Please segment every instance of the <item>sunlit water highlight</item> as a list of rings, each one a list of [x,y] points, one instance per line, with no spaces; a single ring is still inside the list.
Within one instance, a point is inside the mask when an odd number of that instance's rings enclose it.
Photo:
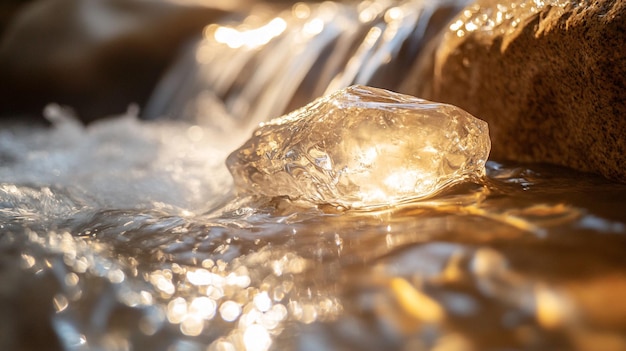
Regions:
[[[46,112],[55,125],[52,129],[7,125],[0,132],[0,350],[387,350],[516,350],[541,349],[618,350],[625,348],[626,240],[626,186],[562,168],[489,162],[484,182],[462,184],[430,200],[374,211],[341,211],[329,206],[301,207],[284,199],[233,198],[231,178],[223,163],[227,155],[245,140],[256,116],[239,124],[241,117],[222,102],[204,111],[205,119],[232,116],[235,123],[220,125],[228,134],[194,112],[191,121],[142,122],[130,114],[83,127],[55,107]],[[399,10],[375,9],[374,2],[359,6],[356,20],[399,19]],[[298,5],[289,14],[307,23],[310,33],[324,32],[313,6]],[[370,56],[369,46],[388,29],[373,25],[352,57]],[[276,39],[290,31],[278,21],[253,28]],[[244,35],[237,51],[257,45]],[[361,74],[365,61],[357,61],[359,69],[342,75]]]
[[[262,4],[252,8],[249,16],[233,16],[232,20],[207,26],[201,38],[187,50],[156,89],[143,115],[152,118],[167,116],[199,121],[203,124],[227,131],[246,127],[249,133],[259,123],[299,108],[319,97],[355,84],[367,85],[397,91],[402,79],[418,60],[418,54],[460,9],[469,0],[439,0],[435,1],[409,0],[403,1],[385,0],[381,1],[301,3],[279,10]]]
[[[145,123],[128,116],[83,129],[67,119],[53,129],[19,135],[19,129],[4,130],[3,158],[0,192],[2,275],[3,344],[9,349],[26,349],[37,341],[19,337],[27,325],[38,320],[37,332],[45,336],[50,349],[258,350],[277,349],[413,349],[474,350],[539,348],[566,345],[573,349],[589,349],[589,345],[623,346],[623,295],[626,291],[623,250],[626,219],[621,205],[626,198],[626,187],[591,176],[549,166],[488,163],[486,183],[461,185],[432,200],[373,212],[338,212],[328,208],[300,208],[286,200],[242,199],[229,203],[231,195],[214,184],[228,184],[228,175],[215,160],[223,156],[207,129],[199,139],[185,122]],[[109,152],[85,154],[89,147],[113,139],[121,150],[133,150],[131,158]],[[213,189],[205,204],[188,194],[197,189]],[[137,191],[147,184],[158,185],[154,192]],[[162,163],[159,174],[144,169]],[[38,153],[47,153],[45,168]],[[88,180],[97,176],[101,180],[96,186]],[[216,168],[205,174],[207,163]],[[119,135],[122,128],[133,138]],[[17,169],[25,172],[21,182]],[[201,158],[196,151],[208,151]]]

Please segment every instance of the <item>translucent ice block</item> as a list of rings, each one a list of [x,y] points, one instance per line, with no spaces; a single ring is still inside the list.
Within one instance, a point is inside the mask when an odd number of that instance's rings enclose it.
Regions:
[[[490,149],[490,142],[487,123],[454,106],[436,103],[380,89],[357,85],[346,88],[281,117],[260,125],[247,142],[228,157],[227,164],[239,192],[270,196],[286,196],[292,199],[343,206],[350,208],[365,208],[385,206],[429,197],[454,184],[483,176]]]

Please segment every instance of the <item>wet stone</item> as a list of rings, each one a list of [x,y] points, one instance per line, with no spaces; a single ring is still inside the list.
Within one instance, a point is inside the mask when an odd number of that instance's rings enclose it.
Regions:
[[[450,24],[437,48],[430,75],[409,75],[408,82],[422,87],[401,89],[404,92],[456,105],[489,123],[493,147],[492,159],[550,163],[597,174],[626,184],[626,118],[626,84],[626,50],[622,50],[626,41],[626,2],[609,0],[588,1],[548,0],[544,1],[522,0],[477,0],[462,11]]]
[[[352,86],[320,99],[298,110],[260,125],[247,142],[228,157],[227,164],[239,193],[274,197],[284,196],[317,204],[331,204],[351,208],[372,208],[430,197],[454,184],[482,177],[490,150],[490,142],[487,123],[454,106],[436,103],[380,89],[363,86]]]

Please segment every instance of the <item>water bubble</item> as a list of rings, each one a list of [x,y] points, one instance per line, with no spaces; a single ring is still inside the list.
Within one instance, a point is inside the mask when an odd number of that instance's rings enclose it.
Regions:
[[[228,300],[222,303],[219,309],[219,313],[224,321],[231,322],[236,320],[242,312],[241,305],[236,302]]]
[[[197,315],[205,319],[211,319],[215,316],[216,310],[217,305],[215,301],[207,297],[195,297],[189,307],[189,312],[193,314]]]
[[[60,312],[64,311],[68,306],[68,302],[67,298],[64,295],[58,294],[53,298],[53,302],[54,308],[57,313]]]
[[[22,267],[26,269],[33,267],[35,265],[36,261],[34,257],[30,255],[26,254],[22,254]]]
[[[253,300],[255,306],[259,311],[264,312],[268,311],[272,306],[272,302],[267,292],[263,291],[255,296]]]
[[[64,281],[66,285],[72,287],[77,285],[79,281],[79,279],[78,275],[72,272],[67,274],[66,275]]]
[[[271,337],[266,329],[262,325],[254,324],[247,327],[244,333],[243,340],[246,351],[264,351],[268,350],[271,345],[272,341]]]
[[[187,275],[187,279],[191,284],[198,285],[207,285],[211,284],[212,280],[212,275],[214,275],[205,269],[198,269],[196,270],[191,270],[187,272],[186,277]]]
[[[125,278],[125,276],[124,272],[119,269],[113,269],[108,272],[107,276],[110,281],[115,284],[118,284],[123,282]]]
[[[187,314],[187,303],[185,299],[181,297],[178,297],[168,303],[167,308],[167,317],[170,322],[174,324],[180,323]]]
[[[201,334],[203,330],[204,325],[204,321],[198,316],[192,314],[188,314],[190,315],[185,316],[180,325],[180,329],[183,334],[189,336],[196,336]]]
[[[211,286],[207,287],[206,295],[210,298],[214,300],[218,300],[224,296],[224,291],[222,287],[220,286]]]

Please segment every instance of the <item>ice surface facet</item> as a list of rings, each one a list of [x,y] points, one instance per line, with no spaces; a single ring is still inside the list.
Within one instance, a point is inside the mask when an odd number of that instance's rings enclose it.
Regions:
[[[484,175],[486,161],[491,150],[487,123],[454,106],[436,103],[380,89],[357,85],[346,88],[281,117],[260,125],[247,142],[228,157],[227,164],[239,192],[272,196],[281,196],[318,203],[327,203],[352,208],[378,207],[432,196],[448,186]]]

